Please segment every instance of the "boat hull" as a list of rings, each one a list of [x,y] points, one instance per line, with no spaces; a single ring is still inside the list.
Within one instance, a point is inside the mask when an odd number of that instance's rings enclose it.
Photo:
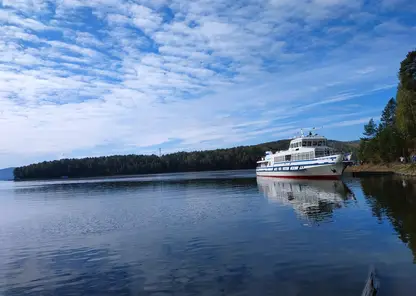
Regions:
[[[288,170],[277,170],[277,167],[266,170],[256,171],[256,175],[259,177],[289,178],[290,179],[326,179],[324,180],[338,179],[342,176],[345,166],[344,162],[335,162],[337,163],[325,164],[321,164],[313,166],[307,166],[303,169],[299,169],[296,165],[290,165]],[[296,168],[295,170],[291,170],[292,168]]]

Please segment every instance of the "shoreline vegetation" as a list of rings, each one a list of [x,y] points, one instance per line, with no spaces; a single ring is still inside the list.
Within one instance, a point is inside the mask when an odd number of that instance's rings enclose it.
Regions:
[[[366,164],[351,166],[346,168],[345,173],[351,173],[355,176],[359,177],[360,176],[374,175],[387,174],[394,174],[403,176],[416,177],[416,164],[409,163],[405,164],[401,163],[386,163],[382,164]]]
[[[257,161],[263,156],[265,152],[270,150],[274,151],[287,149],[290,140],[286,139],[278,141],[249,146],[243,146],[226,149],[173,153],[160,156],[154,155],[120,155],[100,157],[93,157],[78,159],[64,159],[52,161],[46,161],[39,163],[21,167],[15,168],[14,173],[14,177],[15,181],[35,180],[70,179],[90,178],[99,177],[125,177],[137,175],[190,172],[234,170],[249,169],[255,169]],[[356,153],[357,149],[357,142],[345,142],[329,140],[329,145],[342,152],[351,152]]]
[[[349,168],[349,171],[361,172],[391,172],[403,175],[415,175],[416,159],[416,50],[408,53],[406,57],[401,63],[398,75],[399,79],[399,83],[397,89],[396,98],[391,98],[383,110],[378,125],[372,117],[364,127],[363,137],[361,138],[357,156],[361,165]]]

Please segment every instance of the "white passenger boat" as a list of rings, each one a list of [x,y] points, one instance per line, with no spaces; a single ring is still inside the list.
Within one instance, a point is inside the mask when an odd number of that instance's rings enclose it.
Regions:
[[[290,178],[311,179],[339,179],[347,166],[351,163],[351,154],[346,154],[338,153],[332,148],[327,146],[327,139],[317,134],[310,133],[305,137],[302,132],[300,136],[295,138],[290,141],[289,149],[272,153],[272,151],[267,151],[265,156],[261,160],[257,161],[256,175],[262,177]]]

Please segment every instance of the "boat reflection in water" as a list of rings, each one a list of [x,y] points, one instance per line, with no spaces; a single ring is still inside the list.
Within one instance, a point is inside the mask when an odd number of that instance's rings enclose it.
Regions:
[[[296,213],[302,217],[313,222],[319,222],[331,218],[334,210],[343,207],[348,200],[355,200],[353,193],[341,180],[296,180],[259,177],[257,179],[258,188],[269,200],[293,207]]]

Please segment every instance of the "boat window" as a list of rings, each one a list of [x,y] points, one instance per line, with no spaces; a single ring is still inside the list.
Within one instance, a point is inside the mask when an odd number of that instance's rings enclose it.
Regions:
[[[322,146],[322,141],[318,141],[318,146]]]
[[[291,161],[291,155],[285,155],[285,161]]]
[[[308,141],[307,144],[308,147],[311,147],[311,141]]]
[[[303,141],[302,143],[302,147],[306,147],[306,143],[307,145],[306,141]]]
[[[275,162],[280,162],[284,161],[284,156],[279,156],[275,157]]]
[[[313,146],[317,146],[317,141],[313,141],[313,145],[312,143]]]

